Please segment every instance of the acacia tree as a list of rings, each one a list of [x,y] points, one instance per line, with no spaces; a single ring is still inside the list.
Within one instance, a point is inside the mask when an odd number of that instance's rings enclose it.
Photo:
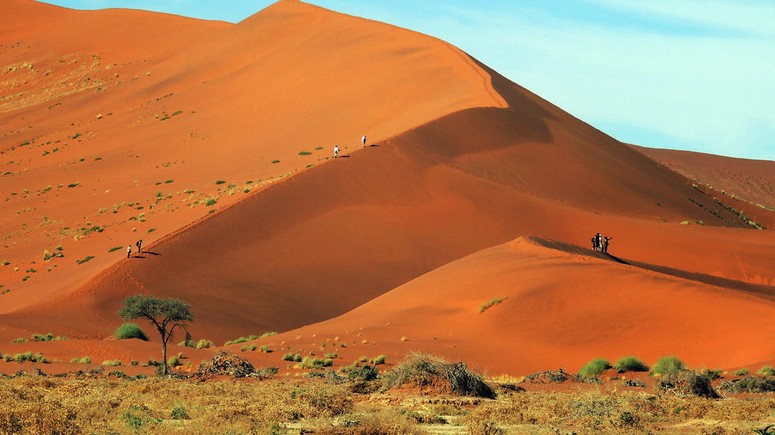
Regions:
[[[167,344],[171,339],[176,328],[181,327],[185,328],[186,323],[194,320],[188,303],[173,298],[161,299],[145,295],[134,295],[126,298],[121,309],[117,314],[122,318],[128,320],[143,318],[149,320],[159,333],[161,338],[163,355],[163,375],[170,374],[167,360]]]

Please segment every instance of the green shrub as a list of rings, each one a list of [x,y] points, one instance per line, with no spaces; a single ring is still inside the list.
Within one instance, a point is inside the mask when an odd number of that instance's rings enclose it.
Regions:
[[[34,361],[40,363],[47,363],[49,362],[44,356],[42,353],[38,352],[39,353],[36,353],[34,357]]]
[[[253,344],[249,346],[248,345],[242,346],[241,351],[255,351],[256,349],[257,348],[255,344]]]
[[[271,331],[269,332],[265,332],[258,338],[265,338],[277,335],[278,333],[279,332]]]
[[[71,363],[84,364],[90,364],[92,361],[90,357],[89,356],[85,356],[80,358],[76,357],[71,359],[70,361]]]
[[[76,260],[76,263],[80,265],[81,264],[86,263],[96,257],[90,255],[86,257],[85,258]]]
[[[479,311],[480,314],[484,312],[488,309],[495,305],[502,303],[506,298],[507,297],[501,297],[497,298],[494,298],[486,302],[480,306]]]
[[[579,372],[579,375],[585,378],[593,378],[599,376],[603,373],[608,369],[612,367],[610,363],[606,360],[601,358],[597,358],[590,361],[581,368]]]
[[[148,337],[144,332],[137,324],[130,322],[123,324],[117,328],[113,335],[117,339],[121,340],[126,339],[139,339],[144,341],[148,341]]]
[[[260,353],[261,352],[266,353],[270,353],[272,352],[268,345],[264,345],[259,348]]]
[[[243,343],[249,341],[256,340],[254,339],[260,338],[259,337],[255,335],[251,335],[247,337],[240,337],[234,340],[228,341],[224,343],[224,346],[227,346],[235,344]]]
[[[173,420],[187,420],[191,418],[187,412],[187,411],[183,405],[178,405],[172,408],[170,415]]]
[[[380,355],[376,357],[371,359],[370,362],[373,366],[385,364],[386,356],[384,355]]]
[[[351,366],[346,369],[347,374],[349,380],[354,381],[370,381],[376,379],[378,376],[378,371],[375,367],[368,365],[362,366]]]
[[[18,353],[13,356],[13,360],[18,363],[22,363],[26,361],[32,361],[35,359],[31,351],[22,353]]]
[[[720,379],[722,376],[722,370],[720,369],[704,369],[699,373],[701,374],[708,377],[712,380]]]
[[[766,365],[762,367],[761,367],[759,371],[756,373],[762,376],[775,376],[775,370],[772,366]]]
[[[168,360],[168,365],[171,367],[177,367],[182,365],[182,362],[180,361],[182,353],[178,355],[175,355],[171,356]]]
[[[333,366],[333,359],[325,359],[305,356],[297,366],[298,368],[307,369],[321,369],[327,367]]]
[[[227,182],[223,180],[218,180],[214,183],[217,185],[225,184]]]
[[[207,198],[206,202],[205,203],[206,206],[212,206],[216,204],[217,203],[217,199],[213,198]]]
[[[201,339],[197,341],[195,346],[193,346],[197,349],[201,349],[210,348],[214,346],[214,344],[211,340]]]
[[[122,364],[121,360],[117,359],[113,360],[104,360],[101,365],[106,366],[122,366]]]
[[[616,372],[622,373],[631,371],[636,372],[646,372],[650,368],[637,358],[633,356],[627,356],[621,358],[615,363],[613,367],[618,371]]]
[[[301,362],[302,358],[300,354],[291,353],[287,353],[283,356],[282,360],[286,361],[295,362]]]
[[[20,343],[27,342],[27,339],[23,337],[19,337],[12,340],[13,343]]]
[[[746,368],[742,368],[732,372],[732,375],[737,376],[746,376],[749,374],[749,370]]]
[[[662,375],[675,374],[682,371],[686,369],[685,364],[681,360],[674,356],[667,356],[659,359],[655,364],[652,369],[652,374]]]
[[[308,151],[300,151],[298,154],[298,155],[303,156],[311,155],[312,153]]]
[[[676,370],[678,371],[664,373],[658,384],[660,390],[665,391],[672,391],[681,394],[716,399],[721,397],[714,389],[711,384],[711,379],[704,375],[687,370]],[[668,369],[675,369],[675,362],[669,362],[666,367]]]

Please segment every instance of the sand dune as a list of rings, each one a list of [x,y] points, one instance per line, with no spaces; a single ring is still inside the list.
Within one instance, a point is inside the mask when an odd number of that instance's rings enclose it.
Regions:
[[[318,335],[310,343],[325,341],[336,335],[347,342],[355,333],[372,345],[360,345],[356,353],[375,347],[386,350],[390,360],[400,359],[407,351],[433,352],[455,360],[470,361],[491,374],[510,373],[525,374],[550,368],[576,370],[591,359],[601,357],[614,361],[620,357],[633,354],[650,364],[662,356],[676,355],[690,365],[728,368],[774,359],[775,354],[768,344],[773,330],[760,320],[775,314],[775,290],[770,286],[760,286],[768,295],[762,297],[745,290],[726,289],[618,263],[591,250],[539,239],[521,238],[478,252],[426,274],[338,318],[291,332],[285,337]]]
[[[0,283],[13,291],[0,295],[0,338],[49,331],[88,341],[106,338],[121,322],[115,314],[125,296],[141,292],[190,301],[196,318],[191,333],[217,342],[266,331],[292,331],[280,337],[369,334],[370,352],[397,355],[410,349],[439,352],[500,373],[560,366],[576,367],[593,356],[616,357],[639,350],[644,359],[677,352],[689,362],[728,367],[775,358],[760,341],[773,331],[760,327],[744,347],[734,340],[753,326],[746,321],[728,325],[737,312],[751,319],[770,314],[775,276],[775,232],[754,230],[741,218],[736,198],[714,198],[715,193],[566,113],[441,41],[391,26],[338,14],[294,1],[284,0],[234,26],[131,11],[76,12],[19,0],[1,6],[19,13],[21,24],[0,35],[0,63],[22,65],[1,79],[19,86],[20,93],[1,94],[2,152],[9,162],[3,181],[4,208],[0,223],[6,235],[0,256],[13,261],[0,269]],[[135,19],[150,29],[146,40],[130,44],[119,31],[108,41],[94,42],[105,26]],[[597,231],[613,236],[611,252],[626,265],[586,252],[590,237]],[[70,24],[72,33],[60,40],[22,24],[39,21]],[[36,57],[70,66],[48,75],[19,61]],[[124,260],[126,245],[139,238],[146,239],[147,254]],[[775,225],[775,212],[760,208],[755,218],[766,226]],[[508,299],[480,316],[478,306],[502,295]],[[330,159],[333,143],[342,146],[344,158]],[[65,255],[41,261],[43,249]],[[371,146],[361,149],[359,137],[367,132]],[[29,40],[27,49],[10,41]]]
[[[694,152],[636,147],[641,152],[679,173],[703,185],[724,193],[726,198],[738,198],[750,204],[744,210],[754,218],[758,208],[775,208],[775,161],[766,161],[734,158]]]

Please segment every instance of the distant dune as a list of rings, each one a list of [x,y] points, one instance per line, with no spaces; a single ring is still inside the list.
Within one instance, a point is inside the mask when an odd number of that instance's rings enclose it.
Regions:
[[[432,351],[502,373],[581,365],[591,357],[638,353],[647,359],[677,352],[690,363],[731,367],[775,359],[765,340],[774,332],[753,323],[773,313],[775,232],[753,229],[750,219],[767,228],[775,227],[775,212],[743,202],[773,203],[765,185],[729,197],[700,157],[685,155],[687,170],[678,170],[671,160],[622,143],[578,120],[443,41],[388,25],[336,13],[295,1],[283,0],[236,25],[126,10],[77,12],[24,0],[9,0],[0,10],[21,18],[0,33],[0,63],[5,66],[0,93],[0,149],[4,161],[0,226],[6,235],[0,253],[0,294],[0,339],[47,331],[88,341],[106,338],[121,322],[116,313],[127,294],[146,293],[189,301],[196,316],[190,333],[219,342],[265,331],[287,332],[279,339],[311,345],[321,337],[363,335],[370,352],[398,357],[410,350]],[[765,172],[761,162],[738,161],[727,181]],[[590,239],[597,231],[613,237],[610,257],[590,251]],[[148,252],[126,260],[126,246],[143,237]],[[480,314],[481,305],[499,297],[504,300]],[[136,42],[126,27],[147,29]],[[44,30],[67,26],[66,37]],[[344,154],[333,160],[331,150],[337,143]]]

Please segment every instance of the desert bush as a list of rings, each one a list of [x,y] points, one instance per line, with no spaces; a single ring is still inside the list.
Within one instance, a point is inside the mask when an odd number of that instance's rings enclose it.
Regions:
[[[251,335],[247,337],[240,337],[234,340],[225,342],[224,345],[225,346],[242,343],[254,340],[258,338],[259,337],[255,335]]]
[[[40,363],[47,363],[50,362],[46,359],[42,353],[39,352],[34,355],[34,361]]]
[[[257,347],[255,344],[253,344],[249,346],[243,346],[241,347],[241,351],[255,351]]]
[[[376,357],[371,359],[370,362],[373,365],[380,365],[385,364],[386,356],[384,355],[380,355]]]
[[[389,371],[383,374],[383,391],[408,385],[422,389],[435,389],[465,396],[473,396],[491,398],[496,397],[493,389],[485,383],[480,375],[470,372],[464,363],[449,363],[440,357],[416,353],[412,353],[402,362]]]
[[[214,346],[214,344],[212,341],[205,339],[201,339],[197,341],[195,346],[193,346],[197,349],[201,349],[210,348]]]
[[[261,352],[266,353],[270,353],[272,352],[268,345],[262,345],[258,350]]]
[[[766,365],[762,367],[761,367],[759,371],[756,373],[762,376],[775,376],[775,370],[772,366]]]
[[[258,338],[265,338],[277,335],[279,333],[275,331],[268,331],[261,334],[262,335]]]
[[[43,342],[44,341],[62,341],[67,340],[67,337],[56,336],[52,333],[50,332],[46,334],[33,334],[31,337],[33,341]]]
[[[667,356],[659,359],[654,365],[652,369],[653,374],[661,375],[676,374],[685,370],[686,369],[685,365],[681,360],[674,356]]]
[[[735,394],[742,393],[764,393],[775,392],[775,379],[770,377],[757,378],[752,376],[747,376],[740,379],[736,379],[724,382],[719,385],[719,389],[726,392]]]
[[[371,381],[377,379],[379,373],[375,366],[365,365],[363,366],[348,366],[345,370],[350,381]]]
[[[175,420],[189,420],[190,418],[189,414],[184,406],[179,404],[172,408],[170,415],[171,418]]]
[[[612,367],[610,363],[606,360],[601,358],[597,358],[590,361],[581,368],[579,372],[579,375],[585,378],[591,378],[599,376],[603,373],[608,369]]]
[[[737,376],[746,376],[749,374],[749,370],[746,368],[742,368],[732,372],[732,375]]]
[[[295,362],[301,362],[302,358],[300,354],[292,353],[286,353],[282,358],[282,360],[286,361]]]
[[[12,340],[13,343],[20,343],[27,342],[27,339],[23,337],[19,337]]]
[[[90,357],[89,356],[85,356],[80,358],[76,357],[71,359],[70,361],[71,363],[84,364],[90,364],[92,361]]]
[[[296,365],[297,368],[308,369],[321,369],[325,367],[329,367],[333,365],[333,359],[325,359],[306,356]]]
[[[168,366],[173,367],[177,367],[182,365],[182,362],[179,360],[181,359],[179,355],[172,355],[168,360]]]
[[[677,371],[663,373],[658,385],[659,389],[663,391],[672,391],[680,394],[689,395],[693,395],[706,398],[712,398],[714,399],[722,397],[712,387],[710,377],[687,370],[681,370]],[[674,363],[669,363],[668,368],[674,367]]]
[[[123,324],[117,328],[113,335],[117,339],[121,340],[126,339],[139,339],[144,341],[148,341],[148,337],[144,332],[137,324],[130,322]]]
[[[721,378],[722,376],[722,370],[720,369],[704,369],[700,371],[700,374],[704,375],[708,377],[712,380],[716,380]]]
[[[649,371],[649,367],[637,358],[633,356],[627,356],[621,358],[614,364],[613,368],[617,370],[617,372],[622,373],[631,371],[636,372],[644,372]]]
[[[22,363],[26,361],[31,361],[35,360],[35,358],[32,353],[32,352],[28,351],[23,353],[18,353],[13,356],[13,360],[18,363]]]
[[[122,366],[122,363],[120,359],[116,359],[114,360],[104,360],[101,365],[106,366]]]
[[[494,298],[484,303],[480,306],[479,311],[480,314],[492,307],[503,302],[506,298],[507,297],[501,297],[497,298]]]

